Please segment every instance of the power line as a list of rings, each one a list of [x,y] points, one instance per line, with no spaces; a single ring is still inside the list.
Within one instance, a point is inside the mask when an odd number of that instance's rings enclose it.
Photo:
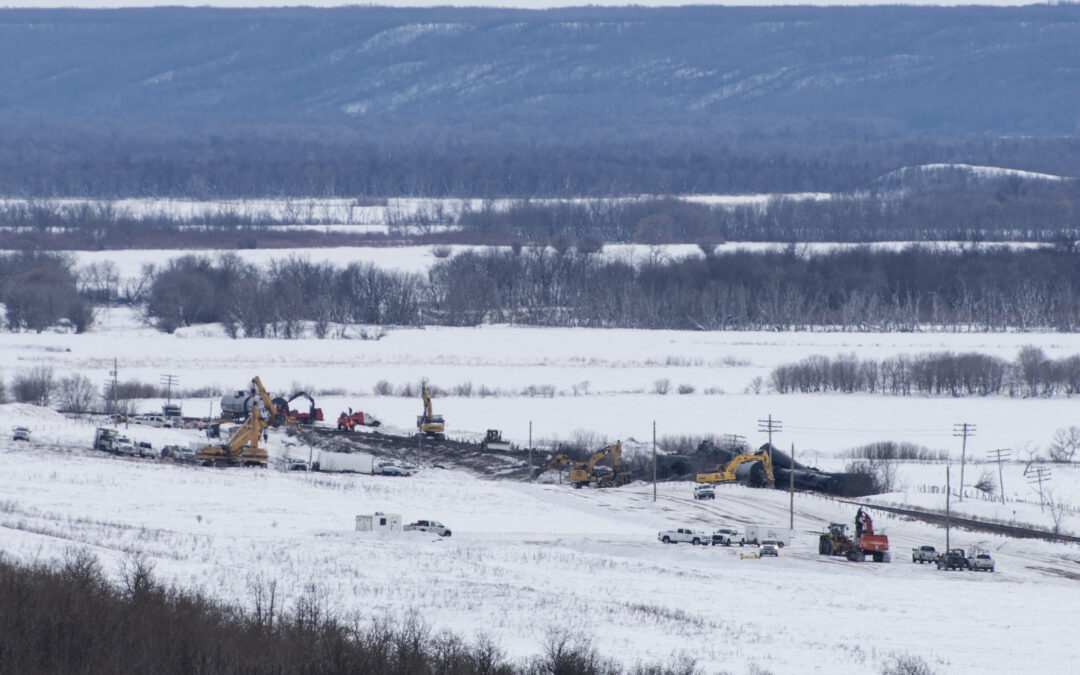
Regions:
[[[160,379],[160,383],[167,386],[167,403],[171,404],[171,390],[174,385],[178,384],[178,377],[171,374],[162,374]]]
[[[989,458],[998,464],[999,472],[999,487],[1001,494],[1001,500],[1004,505],[1005,503],[1005,497],[1003,483],[1003,476],[1002,463],[1010,458],[1011,450],[1007,449],[996,449],[987,452]]]
[[[1044,498],[1043,483],[1050,480],[1053,471],[1042,467],[1038,467],[1025,472],[1028,477],[1029,484],[1033,485],[1037,484],[1040,496],[1040,507],[1041,513],[1044,509]]]
[[[963,438],[963,445],[960,446],[960,495],[956,501],[963,501],[963,464],[968,454],[968,436],[975,436],[975,425],[967,422],[960,422],[953,425],[953,434],[954,436]]]
[[[782,422],[778,420],[774,420],[770,414],[767,419],[758,419],[758,432],[768,433],[770,453],[772,449],[772,437],[774,433],[780,433],[782,430]]]

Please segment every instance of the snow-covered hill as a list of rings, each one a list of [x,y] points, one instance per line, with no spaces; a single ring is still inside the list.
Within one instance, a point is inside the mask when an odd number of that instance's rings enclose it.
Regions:
[[[817,534],[830,520],[851,521],[854,507],[809,495],[795,496],[795,538],[776,560],[744,558],[752,549],[663,545],[656,540],[657,530],[680,525],[709,530],[723,525],[788,524],[787,493],[726,486],[714,502],[694,502],[688,483],[660,484],[655,502],[651,486],[642,483],[611,490],[576,490],[564,485],[481,480],[459,472],[429,469],[409,478],[314,474],[272,470],[214,469],[118,458],[72,446],[75,432],[85,437],[91,425],[11,405],[3,407],[3,420],[32,422],[42,429],[31,444],[0,440],[1,528],[4,556],[28,562],[61,557],[73,549],[89,549],[116,575],[134,552],[146,556],[159,578],[251,608],[256,588],[274,583],[287,608],[303,595],[315,593],[336,617],[405,617],[414,613],[432,625],[469,636],[488,634],[515,656],[538,653],[545,635],[559,629],[590,638],[601,652],[626,662],[665,661],[689,653],[709,672],[874,673],[895,654],[917,655],[941,672],[1016,673],[1067,662],[1071,647],[1055,633],[1070,623],[1080,592],[1075,582],[1076,547],[953,531],[952,544],[989,548],[999,565],[995,574],[951,573],[911,563],[905,552],[919,544],[945,545],[942,529],[879,515],[877,525],[889,534],[896,558],[888,565],[850,563],[817,555]],[[354,531],[354,516],[377,511],[442,520],[454,530],[450,539],[417,533],[365,534]],[[283,448],[280,438],[271,438],[276,453]]]

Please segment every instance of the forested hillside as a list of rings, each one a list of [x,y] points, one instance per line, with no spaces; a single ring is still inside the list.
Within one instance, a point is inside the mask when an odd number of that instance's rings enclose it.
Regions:
[[[1080,6],[1016,7],[785,7],[579,8],[538,11],[480,8],[431,8],[23,10],[0,10],[0,193],[11,195],[402,195],[547,196],[728,192],[833,191],[860,189],[899,167],[932,162],[963,162],[1069,175],[1080,175],[1080,147],[1073,138],[1080,123]]]

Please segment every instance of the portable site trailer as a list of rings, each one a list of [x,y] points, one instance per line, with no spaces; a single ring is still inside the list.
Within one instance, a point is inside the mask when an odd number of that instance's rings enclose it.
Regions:
[[[402,532],[402,518],[400,514],[390,514],[379,512],[371,515],[356,515],[356,531],[387,532]]]

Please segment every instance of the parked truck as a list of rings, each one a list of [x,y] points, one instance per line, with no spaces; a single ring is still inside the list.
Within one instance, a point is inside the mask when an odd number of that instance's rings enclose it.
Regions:
[[[354,431],[356,426],[364,426],[377,427],[381,425],[381,421],[372,414],[358,411],[353,413],[351,407],[347,413],[343,411],[339,416],[337,423],[337,429],[340,431]]]
[[[711,541],[711,536],[705,533],[696,531],[689,528],[679,528],[672,530],[662,531],[658,533],[658,540],[666,544],[672,543],[690,543],[694,545],[708,545]]]
[[[357,473],[372,474],[377,460],[371,455],[363,453],[339,453],[322,451],[319,455],[316,467],[318,471],[327,472]]]
[[[972,549],[968,558],[969,569],[973,571],[981,571],[994,572],[995,564],[988,551],[980,549]]]
[[[118,432],[113,428],[96,428],[93,444],[93,449],[113,453],[117,453],[117,444]]]
[[[935,563],[939,555],[934,546],[924,545],[912,549],[912,563]]]
[[[432,520],[418,520],[403,527],[404,531],[417,531],[433,533],[443,537],[449,537],[452,533],[450,529],[438,521]]]
[[[745,543],[754,545],[758,545],[765,540],[775,540],[780,548],[791,543],[791,529],[777,526],[757,525],[747,525],[745,528]]]

